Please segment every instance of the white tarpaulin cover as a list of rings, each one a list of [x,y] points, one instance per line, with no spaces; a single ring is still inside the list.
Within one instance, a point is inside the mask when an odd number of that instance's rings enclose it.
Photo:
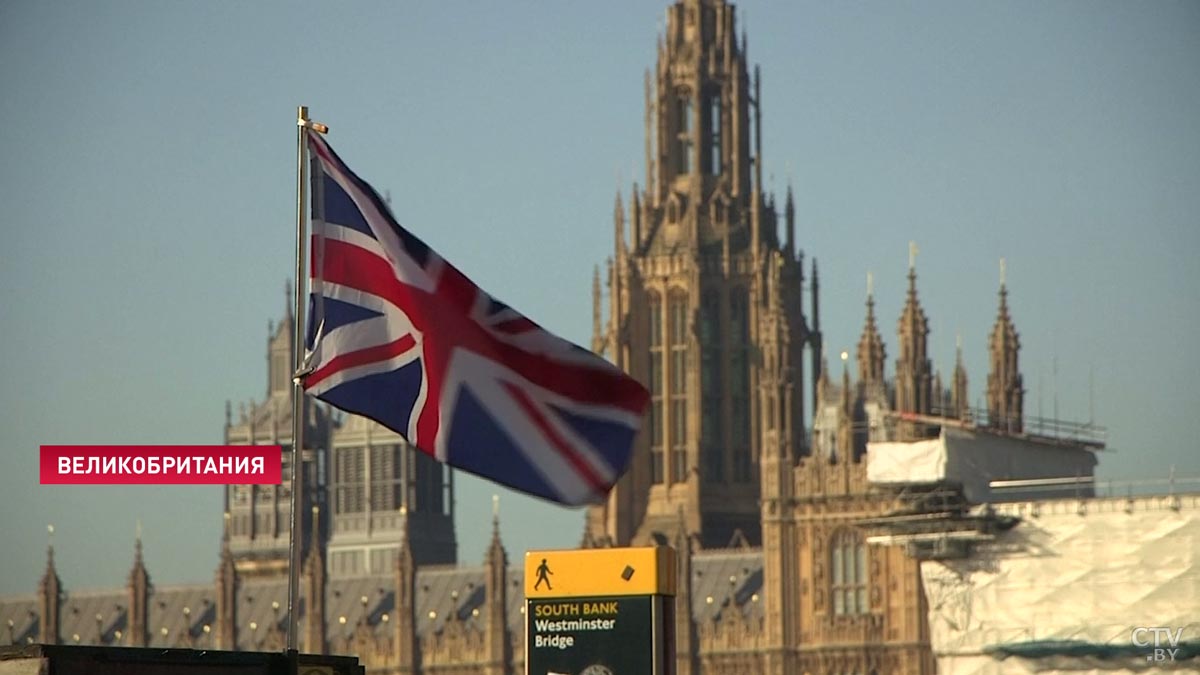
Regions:
[[[885,485],[936,484],[946,479],[947,455],[947,447],[943,437],[933,439],[911,442],[870,442],[867,446],[867,476],[870,483]]]
[[[1011,675],[1031,673],[1200,673],[1200,526],[1200,495],[1194,495],[1080,500],[1062,500],[999,505],[996,511],[1021,517],[1021,522],[988,545],[980,545],[968,560],[922,561],[921,572],[928,602],[932,646],[938,662],[938,672],[959,675]],[[1156,661],[1153,644],[1143,647],[1135,643],[1153,642],[1153,632],[1138,629],[1182,630],[1181,640],[1190,645],[1194,659],[1172,663]],[[1160,647],[1171,648],[1163,635]]]
[[[1059,497],[1072,493],[1073,488],[1058,488],[1032,492],[996,494],[988,486],[994,480],[1091,477],[1096,463],[1095,452],[1084,447],[1052,443],[1030,438],[1001,435],[982,430],[943,427],[940,435],[934,439],[911,442],[872,442],[867,445],[867,476],[869,482],[880,485],[924,485],[947,483],[961,485],[968,501],[976,504],[1015,498],[1024,499]]]

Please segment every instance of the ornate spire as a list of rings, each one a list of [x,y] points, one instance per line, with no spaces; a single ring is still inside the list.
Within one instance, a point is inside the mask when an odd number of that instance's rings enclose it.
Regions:
[[[956,338],[956,359],[951,388],[950,410],[949,414],[958,419],[965,420],[970,417],[969,406],[968,379],[963,361],[962,340],[960,334]]]
[[[134,563],[130,574],[128,587],[129,595],[129,619],[128,642],[129,646],[142,647],[147,646],[149,637],[148,624],[148,614],[149,604],[148,597],[150,590],[150,578],[144,564],[141,537],[141,524],[139,519],[136,529]]]
[[[502,543],[500,534],[499,505],[499,495],[493,495],[492,500],[493,504],[492,525],[492,537],[489,545],[488,556],[489,563],[498,558],[504,560],[504,564],[507,565],[507,557]]]
[[[820,402],[819,381],[825,370],[825,365],[823,361],[824,354],[820,324],[819,295],[819,281],[817,261],[815,255],[812,259],[811,293],[812,321],[812,329],[807,338],[811,352],[812,372],[812,405],[815,413]]]
[[[884,381],[884,366],[886,359],[886,349],[878,329],[875,318],[873,294],[873,274],[868,271],[867,281],[866,318],[863,331],[857,347],[857,362],[860,381],[865,385],[882,385]]]
[[[490,675],[503,675],[511,658],[511,643],[507,629],[507,583],[508,563],[507,556],[500,537],[499,514],[499,495],[493,495],[493,532],[487,555],[488,577],[485,602],[488,621],[485,637],[488,662],[484,671]]]
[[[225,650],[237,650],[237,601],[240,582],[230,546],[230,513],[225,512],[220,557],[216,578],[216,647]]]
[[[645,129],[648,200],[652,207],[661,207],[674,195],[681,195],[683,210],[694,215],[696,207],[708,202],[710,195],[702,176],[725,178],[718,190],[741,210],[750,205],[751,194],[763,191],[761,181],[750,179],[751,172],[762,178],[753,157],[760,154],[751,143],[753,133],[757,133],[759,116],[745,58],[737,47],[734,7],[726,3],[676,3],[666,9],[665,42],[660,32],[655,73],[645,77]],[[669,218],[689,226],[669,235],[657,234],[668,244],[694,245],[683,239],[699,218]],[[751,226],[761,225],[758,212],[750,213]],[[738,218],[729,218],[729,222],[745,222]]]
[[[420,659],[417,653],[418,643],[416,635],[415,606],[415,587],[416,569],[410,540],[411,536],[407,508],[401,506],[401,520],[402,536],[396,560],[395,600],[394,605],[396,614],[394,642],[399,674],[410,675],[418,671]]]
[[[998,315],[989,339],[989,352],[990,367],[987,392],[989,426],[1011,432],[1020,432],[1023,428],[1023,382],[1018,363],[1020,345],[1019,336],[1012,322],[1007,304],[1006,266],[1003,257],[1000,263],[1001,276]]]
[[[625,230],[625,212],[622,197],[619,188],[616,193],[614,208],[614,250],[615,254],[619,260],[625,254],[627,250]]]
[[[47,525],[50,542],[47,548],[47,561],[46,568],[39,586],[39,629],[38,640],[45,644],[56,644],[60,642],[60,605],[62,594],[62,583],[57,573],[54,561],[54,551],[52,540],[54,529],[54,525]]]
[[[907,300],[898,324],[900,352],[896,368],[896,390],[895,411],[928,414],[931,410],[932,367],[927,355],[928,321],[917,297],[915,265],[917,250],[915,242],[910,242]],[[907,429],[903,434],[911,435],[916,429]]]
[[[315,505],[312,508],[312,523],[309,550],[304,564],[305,580],[305,651],[316,655],[325,653],[325,592],[326,578],[323,553],[320,541],[320,507]]]

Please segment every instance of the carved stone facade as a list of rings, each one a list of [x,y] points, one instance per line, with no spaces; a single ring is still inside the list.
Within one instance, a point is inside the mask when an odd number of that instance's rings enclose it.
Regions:
[[[760,463],[767,452],[781,453],[791,462],[804,448],[804,349],[819,353],[820,336],[815,317],[810,328],[802,311],[803,257],[796,247],[794,206],[789,192],[783,223],[779,222],[775,197],[763,191],[759,70],[750,77],[744,36],[739,44],[734,7],[720,0],[686,0],[668,8],[665,34],[659,43],[656,69],[646,74],[646,187],[633,186],[627,215],[620,194],[616,200],[614,257],[608,262],[608,321],[602,320],[598,279],[595,292],[594,349],[643,382],[652,396],[646,432],[639,437],[632,465],[602,506],[589,511],[587,529],[590,540],[615,544],[644,543],[674,530],[681,513],[687,532],[709,548],[744,540],[759,545]],[[779,441],[771,450],[763,444],[769,430]]]
[[[621,195],[616,200],[614,257],[608,262],[608,317],[602,315],[599,273],[594,288],[594,348],[645,383],[653,395],[646,432],[639,440],[632,467],[604,505],[589,512],[585,536],[587,543],[640,544],[681,529],[677,542],[696,542],[709,550],[693,552],[681,576],[688,622],[679,626],[678,672],[725,673],[920,673],[933,671],[917,565],[899,549],[868,547],[857,523],[895,507],[892,496],[869,488],[862,459],[866,441],[924,434],[924,424],[898,425],[890,414],[896,410],[930,414],[935,380],[925,350],[929,324],[916,296],[915,271],[910,271],[908,303],[900,319],[900,356],[895,383],[884,380],[885,349],[875,324],[872,299],[858,356],[864,381],[854,390],[845,371],[840,388],[832,385],[821,357],[816,261],[811,272],[811,321],[803,308],[804,267],[796,238],[794,201],[789,187],[780,223],[774,197],[763,191],[760,78],[748,69],[745,37],[738,43],[733,6],[719,0],[684,0],[669,7],[655,71],[646,75],[646,188],[633,187],[627,215]],[[739,589],[713,610],[709,591],[695,592],[715,548],[740,541],[755,546],[757,586],[729,577]],[[813,444],[806,433],[807,391],[813,406]]]
[[[910,267],[894,380],[886,379],[887,355],[869,291],[865,327],[857,349],[858,382],[852,384],[845,364],[838,385],[822,361],[816,262],[806,278],[789,187],[780,222],[775,197],[763,191],[760,80],[748,67],[746,37],[738,38],[734,7],[723,0],[680,0],[669,7],[654,71],[646,74],[646,183],[615,199],[614,250],[604,287],[596,271],[593,348],[647,385],[653,399],[632,463],[605,503],[587,512],[583,542],[588,546],[673,543],[679,551],[675,665],[678,675],[765,673],[784,675],[913,675],[935,672],[919,565],[898,546],[867,545],[864,523],[902,508],[897,494],[867,484],[867,442],[928,437],[936,415],[967,419],[966,371],[959,357],[949,392],[943,392],[927,354],[928,321],[917,297],[915,262]],[[299,620],[306,651],[355,654],[372,674],[512,675],[524,666],[522,570],[510,567],[497,520],[483,565],[457,567],[451,474],[381,427],[311,404],[306,434],[304,578]],[[63,592],[50,555],[38,597],[0,601],[0,618],[9,620],[9,640],[260,650],[280,650],[285,641],[287,487],[230,486],[215,584],[153,589],[138,544],[128,590],[74,596]],[[290,312],[268,338],[268,396],[226,419],[226,442],[290,445],[292,321]],[[1016,340],[1002,284],[988,387],[990,417],[1019,432],[1022,393]],[[811,292],[809,315],[803,307],[805,283]]]
[[[934,673],[933,658],[929,646],[926,600],[920,583],[919,566],[901,547],[868,545],[860,521],[890,513],[901,506],[892,495],[872,488],[866,481],[866,461],[809,457],[794,472],[796,495],[783,522],[794,531],[794,540],[798,542],[794,566],[783,571],[799,583],[794,622],[798,628],[781,640],[788,647],[784,667],[774,672],[791,673]]]

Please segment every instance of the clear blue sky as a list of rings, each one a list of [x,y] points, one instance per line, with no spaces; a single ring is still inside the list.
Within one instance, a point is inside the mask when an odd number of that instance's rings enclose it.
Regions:
[[[488,290],[581,345],[589,341],[591,268],[610,253],[613,192],[643,174],[642,71],[652,64],[662,2],[340,3],[8,0],[0,5],[0,197],[4,237],[0,252],[0,313],[5,327],[0,380],[0,593],[33,593],[43,565],[46,523],[55,523],[59,570],[68,589],[125,584],[137,518],[144,522],[147,564],[157,584],[210,580],[217,561],[221,506],[219,487],[39,487],[36,458],[40,443],[209,443],[221,441],[224,405],[264,395],[267,322],[280,317],[293,262],[295,106],[306,103],[348,163],[391,197],[401,220]],[[1200,3],[1162,2],[937,2],[741,3],[753,61],[762,63],[766,168],[779,192],[792,176],[802,247],[821,262],[823,328],[831,356],[854,345],[861,330],[866,272],[874,271],[879,316],[892,360],[910,239],[919,242],[919,290],[932,327],[931,355],[945,374],[953,365],[955,334],[962,333],[974,400],[983,397],[986,339],[995,315],[999,256],[1008,260],[1011,309],[1022,340],[1028,411],[1087,421],[1092,372],[1095,419],[1112,431],[1101,474],[1131,478],[1200,473],[1200,264]],[[503,494],[503,535],[514,561],[526,547],[574,545],[581,533],[582,514]],[[465,478],[458,483],[460,559],[481,562],[494,488]]]

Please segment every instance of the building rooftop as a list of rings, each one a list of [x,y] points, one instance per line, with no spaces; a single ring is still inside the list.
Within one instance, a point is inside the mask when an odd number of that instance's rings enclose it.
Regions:
[[[700,551],[693,556],[692,608],[696,622],[717,620],[725,611],[742,611],[747,618],[761,619],[762,555],[757,549]],[[442,631],[450,621],[461,622],[467,630],[482,631],[487,618],[480,617],[486,597],[486,566],[430,566],[418,568],[415,585],[416,631],[422,638]],[[216,617],[216,596],[213,584],[153,586],[148,619],[149,647],[203,647],[213,645]],[[326,591],[326,632],[330,642],[351,637],[356,630],[366,630],[381,636],[390,636],[396,611],[394,574],[328,580]],[[96,645],[123,644],[128,627],[129,593],[127,587],[73,592],[65,580],[59,632],[64,643]],[[271,649],[286,638],[287,579],[242,581],[238,595],[238,645],[244,649]],[[0,632],[0,644],[39,643],[38,596],[32,595],[0,597]],[[507,617],[510,632],[519,636],[524,630],[523,568],[508,568]],[[298,610],[303,617],[305,601],[301,598]]]

